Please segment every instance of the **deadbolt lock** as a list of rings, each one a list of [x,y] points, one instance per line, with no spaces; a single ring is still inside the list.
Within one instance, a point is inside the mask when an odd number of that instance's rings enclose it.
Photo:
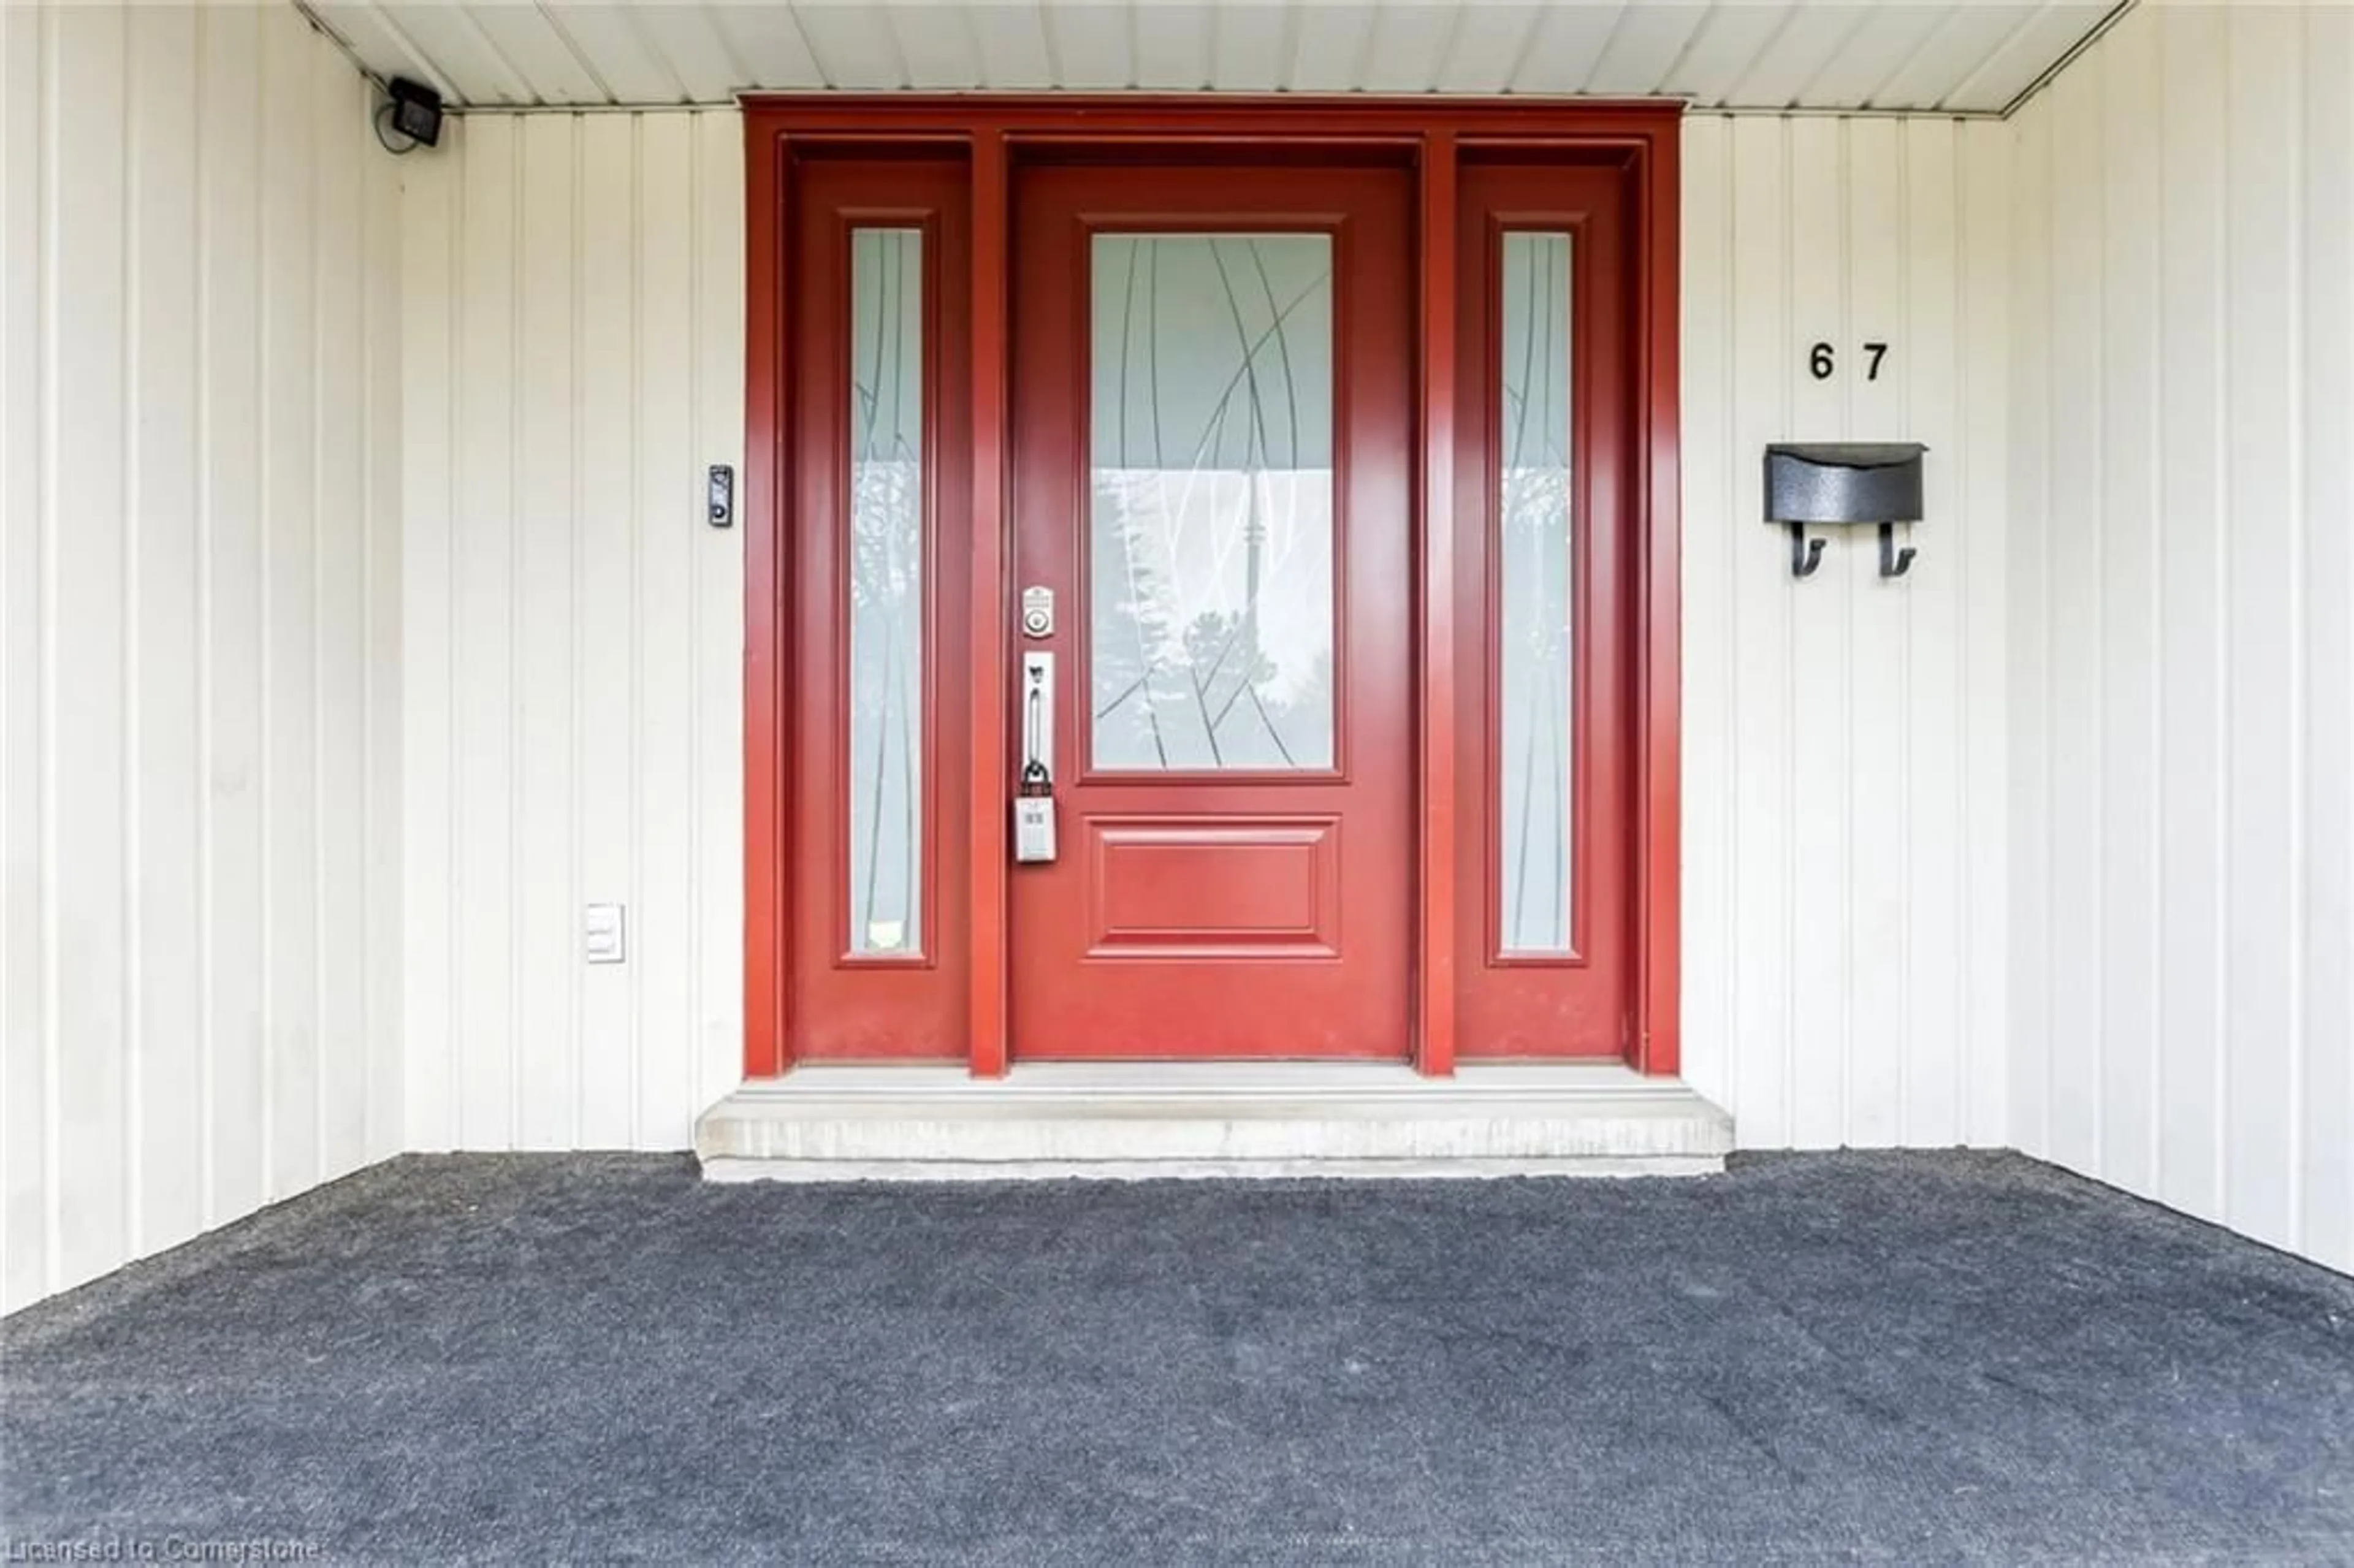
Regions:
[[[1022,596],[1021,622],[1023,632],[1030,638],[1040,639],[1051,636],[1054,631],[1054,595],[1052,589],[1042,586],[1034,586],[1024,589]]]

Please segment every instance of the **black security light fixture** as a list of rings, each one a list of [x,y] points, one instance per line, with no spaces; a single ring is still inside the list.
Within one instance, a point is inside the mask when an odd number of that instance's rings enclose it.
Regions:
[[[396,154],[404,154],[420,145],[429,147],[437,145],[443,119],[442,99],[433,89],[405,78],[394,78],[386,85],[389,100],[378,108],[376,121],[379,142]]]

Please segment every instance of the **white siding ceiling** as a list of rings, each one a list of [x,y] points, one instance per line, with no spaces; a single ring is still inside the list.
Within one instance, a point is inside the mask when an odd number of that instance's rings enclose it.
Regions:
[[[1196,5],[1147,0],[802,0],[791,5],[736,0],[299,0],[374,73],[423,79],[460,106],[501,107],[724,103],[744,90],[1192,90],[1685,96],[1702,108],[2003,111],[2102,23],[2117,0],[1720,0],[1720,4],[1597,0],[1430,0],[1430,4],[1265,0]]]

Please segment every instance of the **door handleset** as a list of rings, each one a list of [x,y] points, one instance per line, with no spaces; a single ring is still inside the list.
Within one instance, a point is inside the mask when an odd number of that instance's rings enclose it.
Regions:
[[[1033,651],[1022,654],[1022,760],[1018,793],[1013,802],[1014,832],[1014,859],[1017,863],[1046,863],[1056,859],[1053,768],[1054,748],[1054,656],[1051,652]]]

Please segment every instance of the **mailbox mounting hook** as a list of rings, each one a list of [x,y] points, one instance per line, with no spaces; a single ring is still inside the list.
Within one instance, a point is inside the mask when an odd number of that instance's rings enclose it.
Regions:
[[[1881,577],[1891,578],[1903,577],[1910,570],[1917,553],[1916,547],[1908,545],[1899,549],[1894,543],[1894,524],[1883,521],[1879,525],[1879,569]]]
[[[1787,524],[1792,548],[1791,570],[1794,577],[1804,578],[1811,576],[1819,569],[1827,541],[1824,537],[1808,538],[1805,524],[1792,523]]]

